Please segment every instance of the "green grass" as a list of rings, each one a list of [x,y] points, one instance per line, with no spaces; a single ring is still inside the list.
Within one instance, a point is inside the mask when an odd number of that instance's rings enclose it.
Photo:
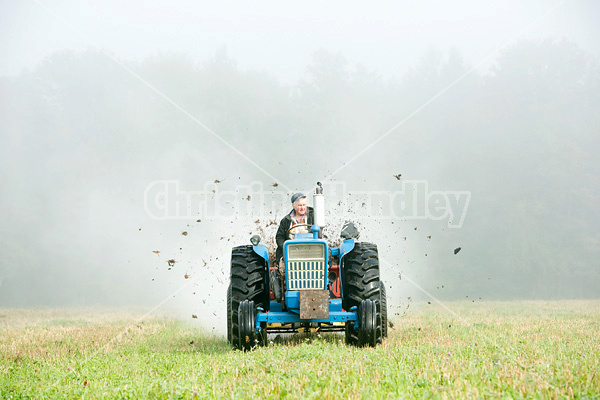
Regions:
[[[600,301],[563,301],[554,302],[446,303],[458,316],[440,307],[429,305],[413,306],[405,316],[393,320],[394,328],[383,344],[373,349],[347,347],[339,335],[296,336],[248,353],[231,350],[223,338],[209,336],[183,322],[156,317],[132,325],[136,313],[111,312],[92,310],[0,310],[0,398],[261,398],[552,398],[600,398]]]

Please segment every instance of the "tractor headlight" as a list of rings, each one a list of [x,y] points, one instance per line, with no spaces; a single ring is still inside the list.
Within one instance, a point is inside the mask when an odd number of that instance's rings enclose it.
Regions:
[[[330,284],[331,284],[336,281],[338,276],[337,276],[336,272],[330,270],[328,274],[328,280]]]

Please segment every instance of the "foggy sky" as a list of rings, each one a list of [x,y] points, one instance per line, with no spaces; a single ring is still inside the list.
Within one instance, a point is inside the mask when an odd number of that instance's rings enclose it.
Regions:
[[[594,0],[553,1],[545,0],[518,1],[512,0],[490,4],[473,0],[453,2],[424,1],[420,2],[386,2],[367,5],[363,3],[338,1],[324,3],[315,1],[294,5],[273,1],[250,3],[232,1],[204,3],[189,1],[164,2],[156,1],[122,1],[82,2],[67,0],[12,2],[5,0],[1,2],[0,25],[0,55],[0,75],[13,75],[32,68],[46,56],[64,49],[82,50],[97,46],[125,59],[143,58],[158,53],[185,53],[198,60],[207,59],[224,46],[242,68],[255,68],[269,72],[285,83],[293,83],[303,75],[314,51],[320,48],[341,53],[353,64],[360,64],[390,77],[400,77],[430,45],[445,49],[455,46],[459,48],[468,64],[475,65],[518,34],[521,39],[552,37],[569,39],[588,51],[598,53],[600,28],[596,22],[600,7]],[[480,67],[489,68],[489,62]]]

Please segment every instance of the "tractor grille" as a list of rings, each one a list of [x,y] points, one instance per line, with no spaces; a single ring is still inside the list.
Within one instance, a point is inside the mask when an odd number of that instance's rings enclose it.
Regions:
[[[325,275],[326,267],[325,262],[324,245],[320,244],[304,243],[290,244],[288,247],[288,268],[288,290],[306,290],[325,289]]]
[[[288,279],[289,285],[289,290],[321,289],[324,289],[324,281],[325,277],[324,275],[325,265],[324,261],[291,261],[288,265],[288,271],[289,275]]]

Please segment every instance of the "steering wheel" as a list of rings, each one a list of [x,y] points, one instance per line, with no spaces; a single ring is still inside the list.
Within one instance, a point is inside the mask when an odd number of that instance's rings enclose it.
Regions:
[[[289,237],[291,232],[295,229],[301,227],[307,227],[310,233],[310,227],[311,229],[312,225],[306,224],[296,224],[288,229],[287,232],[286,237]],[[296,234],[295,232],[294,235]]]

